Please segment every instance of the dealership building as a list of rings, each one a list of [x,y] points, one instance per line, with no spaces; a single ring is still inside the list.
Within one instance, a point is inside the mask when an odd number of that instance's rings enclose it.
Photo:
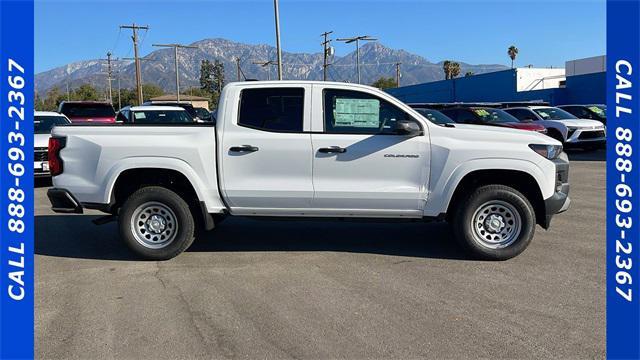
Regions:
[[[606,55],[567,61],[564,68],[535,68],[529,67],[512,69],[420,84],[390,89],[385,90],[403,101],[410,103],[420,102],[429,103],[474,102],[506,102],[540,100],[548,102],[553,105],[570,104],[606,104]]]

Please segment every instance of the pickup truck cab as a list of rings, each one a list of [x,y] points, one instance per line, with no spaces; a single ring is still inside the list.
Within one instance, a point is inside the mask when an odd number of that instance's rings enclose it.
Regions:
[[[568,161],[559,142],[536,132],[494,127],[461,124],[445,127],[432,123],[413,109],[385,92],[368,86],[341,83],[302,81],[232,82],[223,89],[219,103],[217,123],[167,124],[150,125],[120,124],[113,126],[70,126],[54,128],[49,146],[54,187],[48,193],[54,211],[79,213],[86,209],[98,209],[111,215],[99,222],[117,218],[121,237],[132,250],[145,258],[166,259],[176,256],[192,244],[198,225],[210,230],[224,216],[336,218],[366,218],[381,221],[449,221],[455,238],[478,257],[499,260],[511,258],[522,252],[532,240],[537,223],[547,229],[553,215],[569,207]]]

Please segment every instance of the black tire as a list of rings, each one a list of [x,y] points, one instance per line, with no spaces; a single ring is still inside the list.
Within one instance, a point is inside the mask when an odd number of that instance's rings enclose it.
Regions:
[[[507,186],[499,185],[486,185],[475,190],[457,204],[455,209],[452,223],[454,235],[461,245],[477,258],[489,260],[506,260],[516,256],[525,250],[534,236],[536,222],[535,211],[526,197],[516,190]],[[489,222],[490,215],[492,220],[497,221],[497,227],[508,233],[504,236],[512,240],[506,241],[502,245],[490,243],[495,240],[486,240],[487,237],[504,235],[496,235],[483,227],[490,225],[496,226],[496,222]],[[481,209],[490,210],[483,219]],[[514,220],[519,220],[520,226],[515,225]],[[499,206],[494,210],[491,204],[496,204]],[[510,224],[509,213],[513,213]],[[475,221],[479,219],[483,221],[479,224]],[[478,230],[474,229],[477,224]],[[486,235],[480,232],[485,231]]]
[[[139,189],[128,198],[121,208],[118,217],[120,236],[128,247],[135,253],[143,258],[151,260],[165,260],[173,258],[187,249],[194,242],[195,226],[194,218],[187,202],[174,192],[164,187],[150,186]],[[162,228],[162,233],[152,233],[148,230],[142,229],[151,222],[150,216],[156,215],[158,220],[155,224],[166,224],[152,229],[159,232]],[[148,221],[134,224],[134,218],[141,220],[140,217],[145,217]],[[158,242],[154,244],[156,238]]]

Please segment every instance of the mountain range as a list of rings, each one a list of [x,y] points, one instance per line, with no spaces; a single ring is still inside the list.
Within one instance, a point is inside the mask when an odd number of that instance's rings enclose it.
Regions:
[[[253,45],[234,42],[226,39],[217,38],[198,41],[192,44],[198,49],[179,49],[180,84],[181,90],[194,86],[199,86],[199,76],[200,64],[203,59],[218,60],[224,64],[226,82],[237,80],[236,58],[240,58],[241,78],[266,80],[269,75],[267,67],[254,63],[277,59],[276,48],[265,44]],[[434,63],[422,57],[403,50],[392,49],[377,42],[371,42],[360,46],[361,79],[363,84],[370,84],[382,76],[395,77],[395,63],[401,62],[401,86],[444,79],[442,62]],[[56,86],[64,90],[67,85],[72,89],[88,82],[100,89],[105,89],[107,85],[106,75],[107,67],[105,60],[95,59],[72,63],[36,74],[35,79],[35,89],[41,94]],[[173,49],[163,48],[152,52],[141,59],[141,75],[143,82],[159,85],[166,92],[175,92],[174,54]],[[283,51],[283,79],[322,80],[323,53],[292,53]],[[328,71],[328,80],[356,82],[357,78],[355,64],[356,50],[344,56],[333,56],[330,60],[331,65]],[[135,84],[135,67],[132,61],[115,61],[114,66],[114,77],[119,78],[121,88],[133,88]],[[484,64],[474,65],[460,62],[462,75],[469,71],[475,74],[504,70],[507,66],[496,64]],[[272,78],[277,78],[277,66],[268,64]],[[117,88],[117,80],[112,85]]]

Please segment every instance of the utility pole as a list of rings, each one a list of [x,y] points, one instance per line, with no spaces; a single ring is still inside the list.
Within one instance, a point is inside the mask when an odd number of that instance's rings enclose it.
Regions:
[[[139,63],[143,61],[158,61],[158,59],[148,58],[138,58],[138,61]],[[140,90],[141,94],[143,92],[142,85],[143,81],[142,83],[141,73],[140,72],[138,77],[140,81],[141,87],[140,85]],[[131,61],[135,61],[136,58],[127,57],[123,57],[122,60]],[[141,102],[140,105],[142,104]]]
[[[329,45],[332,40],[328,38],[328,34],[329,35],[334,32],[333,31],[329,31],[322,34],[320,35],[324,37],[324,41],[322,42],[323,48],[323,54],[324,58],[323,67],[323,81],[327,81],[327,69],[329,65],[328,62],[328,57],[330,56],[329,52],[333,50],[332,49]]]
[[[236,57],[235,60],[236,64],[237,76],[237,81],[241,81],[241,76],[240,57]]]
[[[118,109],[121,109],[121,91],[120,74],[120,70],[118,70],[117,73],[118,92]]]
[[[102,60],[107,60],[107,71],[106,76],[107,74],[108,90],[108,98],[110,103],[113,104],[112,91],[112,84],[113,76],[112,78],[113,73],[112,68],[112,54],[111,52],[107,52],[107,58]]]
[[[403,63],[397,62],[395,63],[396,69],[396,87],[400,87],[400,77],[401,79],[400,65]]]
[[[271,80],[271,65],[275,65],[277,63],[272,60],[268,60],[270,61],[257,62],[253,62],[253,64],[259,65],[263,67],[263,68],[266,67],[267,68],[268,76],[268,80]]]
[[[349,38],[336,39],[338,40],[336,41],[341,41],[346,43],[347,44],[354,42],[356,43],[356,61],[357,77],[357,81],[359,85],[361,82],[360,64],[359,53],[359,41],[374,41],[378,39],[374,38],[373,38],[368,35],[363,35],[365,36],[357,36]]]
[[[177,102],[180,102],[180,97],[179,76],[178,49],[181,48],[196,49],[199,47],[193,46],[183,45],[173,43],[175,44],[154,44],[151,46],[158,47],[172,47],[174,50],[174,61],[176,81],[176,96]]]
[[[132,37],[134,49],[134,56],[136,75],[136,87],[139,106],[143,103],[142,82],[141,77],[141,73],[140,62],[138,52],[138,40],[137,31],[142,29],[143,30],[147,30],[150,28],[147,26],[138,26],[134,23],[131,25],[123,25],[119,28],[131,29],[133,33]]]
[[[279,7],[278,0],[274,0],[275,23],[276,39],[277,56],[278,72],[278,80],[283,80],[282,73],[282,54],[280,40],[280,28],[279,11]]]

